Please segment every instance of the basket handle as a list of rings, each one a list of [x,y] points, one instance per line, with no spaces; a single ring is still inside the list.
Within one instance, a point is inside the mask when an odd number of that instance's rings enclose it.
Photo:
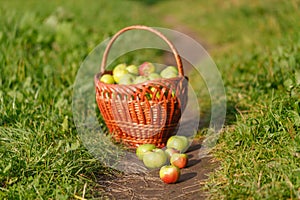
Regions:
[[[103,73],[105,72],[105,68],[107,61],[108,54],[111,47],[115,40],[123,33],[129,30],[137,29],[150,31],[151,32],[155,34],[164,40],[169,46],[173,53],[174,54],[178,69],[178,72],[179,76],[184,76],[182,61],[180,56],[177,50],[173,44],[160,32],[150,27],[145,26],[141,25],[134,25],[132,26],[126,27],[122,29],[113,36],[109,42],[104,52],[100,69],[101,73]]]

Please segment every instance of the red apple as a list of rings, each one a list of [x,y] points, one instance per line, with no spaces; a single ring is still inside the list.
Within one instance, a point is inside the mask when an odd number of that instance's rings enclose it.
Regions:
[[[151,151],[145,152],[145,153],[143,157],[143,162],[146,167],[150,169],[154,169],[159,168],[166,164],[167,160],[167,156],[163,150],[161,149],[156,148]]]
[[[159,174],[160,178],[163,182],[168,184],[172,183],[176,183],[178,180],[180,176],[180,169],[177,167],[173,165],[168,165],[164,166],[160,169]]]
[[[181,169],[183,168],[187,165],[188,161],[188,156],[185,154],[177,153],[175,153],[171,156],[170,161],[171,165],[177,166],[177,167]]]
[[[145,153],[152,150],[156,148],[157,147],[153,144],[143,144],[139,146],[138,147],[136,150],[136,154],[139,159],[139,160],[143,160],[143,157]]]
[[[146,62],[142,63],[139,67],[139,74],[142,76],[146,76],[150,75],[150,74],[155,72],[156,68],[155,67],[152,63],[148,62]]]

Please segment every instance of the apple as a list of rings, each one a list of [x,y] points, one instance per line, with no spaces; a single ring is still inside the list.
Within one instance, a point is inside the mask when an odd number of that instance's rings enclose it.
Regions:
[[[149,95],[151,100],[154,94],[156,94],[156,98],[159,99],[161,95],[160,96],[160,91],[156,88],[155,87],[151,87],[150,90],[153,92]]]
[[[181,173],[179,168],[173,165],[166,165],[162,167],[161,168],[159,172],[160,179],[165,183],[169,184],[171,183],[175,183],[177,182],[179,178]]]
[[[136,154],[139,160],[143,160],[143,157],[145,153],[152,150],[156,148],[157,147],[153,144],[142,144],[141,146],[140,144],[136,150]]]
[[[126,67],[127,71],[132,74],[137,75],[139,74],[139,71],[137,66],[135,65],[130,65]]]
[[[160,75],[162,75],[160,76],[167,79],[170,78],[174,78],[178,76],[176,73],[172,72],[167,72],[163,71]]]
[[[142,63],[139,67],[139,74],[142,76],[147,76],[152,73],[154,73],[156,69],[154,65],[152,63],[148,62],[146,62]]]
[[[178,71],[176,67],[172,66],[169,66],[167,67],[163,70],[162,70],[160,74],[162,76],[160,77],[167,78],[173,78],[178,76]]]
[[[178,153],[180,153],[180,151],[176,149],[172,148],[167,148],[165,151],[165,152],[170,160],[170,158],[171,158],[173,154]]]
[[[173,148],[178,150],[182,153],[183,153],[187,150],[189,146],[189,142],[187,137],[183,136],[175,135],[176,136],[172,136],[168,139],[167,144],[167,148]]]
[[[156,73],[150,73],[148,77],[150,79],[148,80],[153,80],[162,78],[160,74]]]
[[[187,154],[179,153],[175,153],[171,156],[170,161],[171,165],[177,166],[177,167],[181,169],[183,168],[187,165],[188,159],[188,158]]]
[[[150,151],[145,152],[143,156],[143,162],[146,167],[150,169],[154,169],[159,168],[166,164],[167,160],[167,156],[163,150],[158,148],[157,148]]]
[[[101,76],[100,81],[104,83],[110,84],[114,84],[115,82],[113,76],[109,74],[103,74],[105,75]]]
[[[113,77],[116,83],[120,83],[119,82],[121,78],[124,74],[128,74],[129,73],[127,69],[126,68],[126,64],[120,64],[116,66],[113,71]]]
[[[148,77],[144,76],[137,76],[135,80],[134,79],[134,84],[137,84],[142,83],[149,80]]]
[[[174,73],[178,75],[178,71],[177,67],[173,66],[168,66],[164,69],[167,70],[169,70],[174,72]]]
[[[124,75],[120,77],[119,84],[121,84],[128,85],[133,83],[135,79],[135,76],[132,74],[124,74]]]

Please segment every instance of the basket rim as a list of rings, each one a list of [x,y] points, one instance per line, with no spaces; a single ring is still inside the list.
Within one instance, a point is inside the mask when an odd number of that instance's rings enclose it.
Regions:
[[[184,79],[187,81],[189,80],[187,76],[180,76],[180,75],[176,77],[170,78],[161,78],[153,80],[148,80],[141,83],[138,83],[134,84],[134,83],[126,85],[124,84],[119,84],[113,83],[111,84],[100,81],[100,77],[108,72],[109,71],[105,71],[104,73],[99,72],[94,76],[94,80],[95,86],[98,86],[99,84],[109,86],[107,87],[116,88],[124,88],[135,87],[144,86],[150,84],[154,84],[158,83],[160,84],[164,81],[162,80],[167,80],[174,81]]]

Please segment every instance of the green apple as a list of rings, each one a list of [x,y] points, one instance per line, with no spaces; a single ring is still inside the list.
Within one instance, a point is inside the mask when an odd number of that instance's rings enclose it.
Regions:
[[[181,172],[179,168],[173,165],[168,165],[161,167],[161,168],[159,172],[160,179],[165,183],[169,184],[171,183],[175,183],[179,180]]]
[[[151,63],[149,62],[146,62],[142,63],[139,67],[139,74],[142,76],[147,76],[152,73],[154,73],[156,70],[155,66]]]
[[[136,150],[136,154],[139,160],[143,160],[143,157],[145,153],[152,150],[156,148],[157,147],[153,144],[143,144],[139,146],[138,147]]]
[[[110,84],[114,84],[115,82],[113,76],[109,74],[103,74],[105,75],[101,76],[100,81],[104,83]]]
[[[170,160],[170,158],[171,158],[173,154],[178,153],[180,153],[180,151],[176,149],[172,148],[167,148],[165,151],[165,152]]]
[[[187,154],[179,153],[175,153],[171,156],[170,161],[171,165],[177,166],[177,167],[181,169],[185,167],[186,166],[188,162],[188,158]]]
[[[156,94],[156,98],[159,99],[160,97],[160,92],[157,88],[153,87],[152,87],[149,89],[152,91],[152,94],[151,93],[150,96],[151,99],[153,95],[152,95],[153,94]]]
[[[137,76],[135,80],[134,79],[134,84],[137,84],[145,82],[149,80],[148,77],[144,76]]]
[[[153,80],[162,78],[160,74],[156,73],[150,73],[148,77],[150,79],[148,80]]]
[[[167,156],[163,150],[158,148],[151,150],[144,153],[143,158],[143,162],[146,167],[150,169],[154,169],[159,168],[166,164],[167,160]]]
[[[169,66],[167,67],[163,70],[161,71],[160,75],[164,78],[173,78],[178,76],[178,71],[176,67],[172,66]]]
[[[120,79],[124,74],[128,74],[129,73],[127,69],[126,68],[126,64],[120,64],[116,66],[113,71],[113,77],[116,83],[119,83]]]
[[[132,74],[123,74],[125,75],[121,76],[118,84],[121,84],[128,85],[133,83],[135,79],[135,76]]]
[[[174,135],[176,136],[172,136],[168,139],[167,144],[167,148],[173,148],[178,150],[182,153],[183,153],[187,150],[189,146],[189,142],[187,137],[183,136]]]
[[[177,67],[173,66],[168,66],[164,69],[172,71],[178,75],[178,71]]]
[[[139,74],[139,70],[137,66],[135,65],[130,65],[126,67],[127,71],[132,74],[137,75]]]

